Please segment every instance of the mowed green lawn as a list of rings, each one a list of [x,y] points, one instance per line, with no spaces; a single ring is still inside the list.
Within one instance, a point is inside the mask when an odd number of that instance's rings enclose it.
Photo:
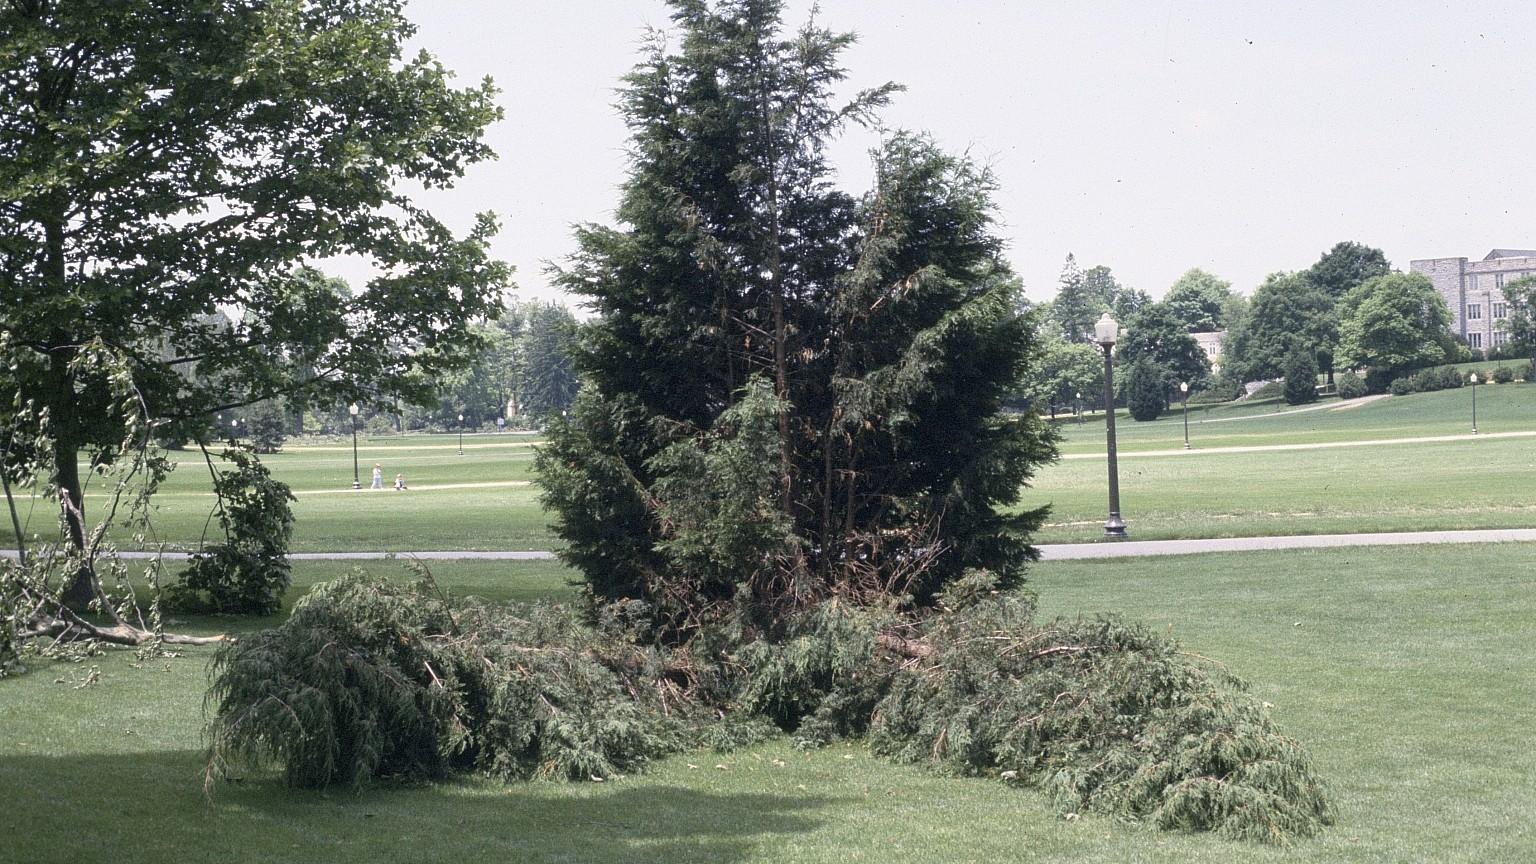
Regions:
[[[1290,534],[1536,526],[1536,384],[1479,386],[1479,437],[1424,443],[1405,439],[1469,435],[1470,389],[1389,398],[1365,404],[1330,402],[1321,410],[1296,412],[1279,402],[1222,406],[1191,416],[1192,451],[1182,451],[1182,421],[1178,415],[1148,423],[1120,420],[1122,511],[1136,540]],[[559,548],[540,507],[532,467],[536,439],[508,434],[466,436],[463,457],[452,435],[360,440],[360,467],[365,488],[372,463],[380,462],[388,486],[403,472],[410,490],[351,491],[352,453],[346,439],[319,445],[293,445],[263,461],[296,491],[294,551],[547,550]],[[1053,508],[1039,543],[1100,540],[1108,503],[1102,424],[1063,423],[1062,460],[1042,468],[1020,506]],[[192,546],[209,531],[212,500],[201,458],[186,454],[157,499],[156,538]],[[22,499],[21,512],[28,534],[45,534],[56,523],[52,507]],[[87,514],[99,514],[101,496],[88,492]],[[1295,449],[1231,450],[1250,447]]]
[[[260,457],[276,478],[288,483],[296,495],[293,551],[509,550],[550,549],[554,545],[532,481],[535,439],[528,435],[465,435],[463,456],[458,455],[457,436],[447,435],[359,440],[360,491],[352,490],[353,464],[350,440],[342,439],[321,444],[292,444],[279,453]],[[193,547],[205,536],[212,542],[219,539],[219,526],[209,520],[214,505],[207,466],[197,450],[171,453],[178,465],[154,498],[153,533],[157,540]],[[27,534],[46,534],[56,523],[55,512],[45,501],[21,501],[21,517]],[[99,485],[87,489],[87,515],[99,517],[102,498]],[[386,489],[370,490],[371,467],[380,463]],[[398,493],[391,488],[396,474],[403,474],[409,490]],[[7,528],[0,535],[9,540],[11,533]]]
[[[1289,406],[1278,399],[1189,407],[1189,430],[1192,447],[1202,449],[1229,447],[1307,444],[1470,434],[1472,430],[1471,386],[1463,388],[1372,400],[1340,400],[1333,396],[1309,406]],[[1477,389],[1477,420],[1480,433],[1536,432],[1536,384],[1479,385]],[[1120,452],[1179,449],[1183,446],[1183,414],[1176,402],[1172,412],[1154,421],[1136,422],[1123,411],[1116,414],[1117,444]],[[1064,455],[1104,454],[1105,432],[1101,414],[1089,414],[1082,424],[1058,417],[1058,427],[1064,435],[1061,450]]]
[[[1280,849],[1161,832],[1096,816],[1065,820],[1041,797],[986,780],[946,778],[876,759],[855,742],[805,754],[780,741],[732,753],[696,752],[670,758],[648,772],[605,784],[497,784],[479,780],[325,793],[286,790],[270,773],[250,773],[202,798],[200,734],[207,650],[141,663],[122,650],[76,664],[42,663],[21,679],[0,681],[0,859],[35,862],[291,861],[764,862],[1408,862],[1522,862],[1535,860],[1536,750],[1529,743],[1536,693],[1529,680],[1536,658],[1536,544],[1276,552],[1040,564],[1031,577],[1047,614],[1078,615],[1113,607],[1173,634],[1190,650],[1226,664],[1249,680],[1286,731],[1305,743],[1336,791],[1340,823],[1320,837]],[[462,563],[434,564],[435,575],[451,590],[507,598],[572,595],[558,564]],[[345,570],[342,564],[299,562],[296,590]],[[179,625],[202,633],[228,628],[234,621],[198,619]]]
[[[1182,419],[1176,416],[1146,423],[1117,421],[1122,512],[1134,539],[1160,539],[1536,526],[1536,384],[1478,387],[1478,438],[1470,438],[1470,388],[1389,398],[1354,407],[1292,413],[1283,403],[1257,407],[1238,405],[1212,412],[1213,422],[1190,424],[1193,451],[1182,451]],[[1073,542],[1100,539],[1107,510],[1107,469],[1103,425],[1064,423],[1063,459],[1041,471],[1025,497],[1025,507],[1049,503],[1053,509],[1039,542]],[[1466,440],[1427,442],[1403,439],[1459,435]],[[1220,449],[1247,447],[1296,448],[1249,451]],[[1394,441],[1355,446],[1348,443]]]

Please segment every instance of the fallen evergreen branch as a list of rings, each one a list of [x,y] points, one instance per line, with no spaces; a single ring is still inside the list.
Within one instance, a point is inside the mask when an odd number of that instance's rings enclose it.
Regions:
[[[470,771],[504,779],[604,779],[635,771],[661,755],[698,746],[738,747],[783,730],[805,746],[864,736],[876,753],[955,775],[992,777],[1047,792],[1066,813],[1093,811],[1174,828],[1272,843],[1313,834],[1334,819],[1328,795],[1301,746],[1277,732],[1263,705],[1228,673],[1192,659],[1169,640],[1112,618],[1037,623],[1031,598],[981,593],[967,603],[920,618],[829,601],[785,623],[779,639],[736,642],[731,627],[711,628],[679,648],[646,644],[645,604],[605,606],[594,625],[566,607],[449,600],[429,582],[408,588],[360,572],[313,589],[283,626],[222,646],[213,660],[208,784],[235,765],[277,764],[293,786],[359,785],[379,777],[436,777]]]

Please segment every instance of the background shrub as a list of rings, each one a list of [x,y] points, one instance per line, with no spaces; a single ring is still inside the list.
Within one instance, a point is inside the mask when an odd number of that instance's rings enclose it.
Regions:
[[[1124,389],[1127,407],[1133,419],[1140,421],[1156,420],[1167,408],[1167,395],[1163,389],[1165,376],[1158,365],[1146,357],[1140,357],[1133,363],[1127,373]]]
[[[1515,379],[1514,370],[1508,366],[1500,366],[1493,370],[1491,377],[1496,384],[1505,384],[1510,383]]]
[[[279,452],[287,437],[287,419],[277,402],[269,401],[258,404],[247,419],[247,432],[254,450],[259,454],[270,454]]]
[[[1409,377],[1401,377],[1392,380],[1388,387],[1388,391],[1391,395],[1398,396],[1408,395],[1415,392]]]
[[[1351,399],[1360,398],[1368,394],[1365,380],[1352,371],[1346,371],[1336,377],[1336,386],[1338,394],[1341,399]]]
[[[1283,396],[1286,403],[1292,405],[1308,404],[1317,400],[1317,382],[1318,370],[1315,358],[1310,350],[1293,351],[1287,358],[1284,370]]]

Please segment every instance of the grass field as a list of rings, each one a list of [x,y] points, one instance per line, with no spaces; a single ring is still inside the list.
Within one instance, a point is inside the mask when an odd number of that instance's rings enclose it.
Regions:
[[[1278,402],[1226,405],[1191,414],[1192,451],[1182,451],[1182,421],[1178,415],[1147,423],[1119,422],[1122,512],[1137,540],[1281,534],[1528,527],[1536,517],[1536,384],[1479,386],[1478,423],[1482,435],[1471,439],[1470,392],[1468,388],[1351,404],[1332,400],[1320,410],[1297,412]],[[297,493],[294,551],[515,550],[558,548],[532,481],[535,440],[525,436],[468,435],[460,457],[455,435],[362,439],[359,458],[365,487],[372,463],[381,462],[387,485],[404,472],[410,491],[351,491],[352,453],[348,440],[291,446],[263,461]],[[1052,505],[1052,515],[1036,539],[1044,543],[1100,540],[1107,507],[1103,425],[1063,423],[1062,460],[1042,468],[1021,506]],[[159,539],[194,546],[210,526],[207,468],[190,454],[177,454],[183,460],[160,494],[154,523]],[[22,501],[27,533],[45,533],[55,524],[51,506]],[[1406,439],[1462,435],[1462,440],[1409,443]]]
[[[670,758],[648,773],[605,784],[499,785],[482,781],[324,793],[288,791],[262,773],[219,787],[210,803],[201,796],[201,732],[205,651],[140,664],[122,650],[76,664],[42,663],[21,679],[0,682],[0,859],[33,862],[295,861],[796,862],[1517,862],[1535,860],[1536,750],[1528,746],[1536,693],[1529,685],[1536,654],[1536,545],[1297,551],[1041,564],[1032,575],[1045,612],[1070,616],[1113,607],[1170,632],[1190,650],[1227,664],[1252,682],[1285,730],[1305,743],[1337,793],[1340,823],[1320,837],[1282,850],[1161,832],[1093,816],[1064,821],[1040,797],[983,780],[950,779],[882,762],[854,744],[803,754],[780,742],[728,754],[701,752]],[[571,596],[559,565],[480,562],[433,565],[439,580],[454,590],[498,597]],[[298,563],[296,590],[346,569],[336,564]],[[224,629],[229,622],[202,618],[182,624],[201,633]]]

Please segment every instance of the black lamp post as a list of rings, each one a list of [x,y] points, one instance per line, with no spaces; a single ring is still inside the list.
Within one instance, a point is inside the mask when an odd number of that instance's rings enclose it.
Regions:
[[[459,429],[458,430],[459,440],[458,453],[459,457],[464,455],[463,446],[463,426],[464,416],[461,412],[458,416]]]
[[[1187,403],[1189,386],[1187,382],[1180,382],[1181,401],[1183,408],[1184,449],[1189,450],[1191,447],[1189,438],[1188,415]]]
[[[1077,414],[1077,421],[1080,426],[1084,422],[1082,396],[1081,392],[1076,392],[1075,396],[1076,400]]]
[[[1478,375],[1474,372],[1469,377],[1469,381],[1471,385],[1472,397],[1472,434],[1478,434],[1476,416],[1476,389],[1479,382]]]
[[[1094,327],[1095,341],[1103,348],[1105,369],[1104,382],[1104,401],[1106,421],[1109,492],[1109,512],[1104,531],[1107,538],[1122,539],[1127,536],[1126,525],[1120,514],[1119,490],[1116,451],[1112,351],[1118,335],[1119,327],[1106,311]]]
[[[351,418],[352,445],[354,460],[354,479],[351,487],[355,490],[360,490],[360,484],[357,443],[357,421],[359,410],[358,404],[354,402],[349,405],[348,412]]]

